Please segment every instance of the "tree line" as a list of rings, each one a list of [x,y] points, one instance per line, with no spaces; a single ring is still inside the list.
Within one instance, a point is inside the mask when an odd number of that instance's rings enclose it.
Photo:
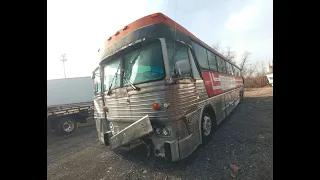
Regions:
[[[240,61],[236,62],[237,53],[230,47],[226,47],[223,49],[220,44],[221,43],[217,43],[211,46],[214,49],[223,55],[229,61],[237,65],[240,69],[244,77],[255,77],[264,76],[268,73],[266,69],[272,65],[270,64],[274,61],[272,59],[268,61],[268,60],[262,61],[264,60],[256,61],[254,63],[250,60],[251,52],[245,51],[241,54],[240,55]]]

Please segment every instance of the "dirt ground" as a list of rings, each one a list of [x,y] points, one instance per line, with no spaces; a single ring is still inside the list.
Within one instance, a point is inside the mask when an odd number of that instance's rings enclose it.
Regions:
[[[211,142],[207,145],[198,147],[196,151],[187,158],[181,161],[169,164],[162,161],[150,159],[146,157],[146,148],[143,146],[139,146],[130,150],[121,150],[113,151],[99,143],[97,133],[94,125],[80,127],[75,134],[65,137],[56,137],[48,136],[47,149],[47,179],[53,180],[58,179],[64,179],[68,180],[79,179],[101,180],[112,179],[155,179],[159,180],[180,179],[219,179],[268,180],[273,179],[273,101],[272,88],[266,88],[247,89],[245,92],[245,98],[228,118],[219,127]],[[240,170],[235,171],[232,165],[236,165]]]

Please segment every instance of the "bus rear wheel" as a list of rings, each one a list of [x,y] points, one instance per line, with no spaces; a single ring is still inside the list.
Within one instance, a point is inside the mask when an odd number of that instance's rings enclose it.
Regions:
[[[210,142],[214,133],[216,129],[216,123],[214,114],[210,110],[206,109],[205,109],[202,116],[201,123],[202,142],[204,144],[206,144]]]

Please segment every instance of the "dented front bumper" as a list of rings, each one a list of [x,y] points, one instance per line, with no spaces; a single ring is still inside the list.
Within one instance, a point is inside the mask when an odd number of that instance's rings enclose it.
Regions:
[[[124,145],[146,136],[152,133],[153,129],[148,115],[147,115],[123,129],[121,131],[114,135],[109,131],[105,133],[104,134],[104,144],[108,146],[109,144],[113,150],[115,148]]]

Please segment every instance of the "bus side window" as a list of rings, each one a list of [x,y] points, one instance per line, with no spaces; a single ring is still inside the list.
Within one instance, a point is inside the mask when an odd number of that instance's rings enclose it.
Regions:
[[[209,69],[209,64],[207,54],[207,50],[197,43],[193,41],[191,41],[192,46],[196,56],[199,64],[201,68],[208,69]]]
[[[193,78],[196,79],[201,79],[200,72],[199,74],[200,70],[200,68],[199,70],[195,62],[196,58],[195,57],[194,51],[190,48],[189,47],[189,52],[190,62],[192,70]]]
[[[235,76],[238,76],[237,70],[235,66],[233,65],[232,64],[232,68]]]
[[[217,57],[218,71],[220,73],[222,73],[227,74],[226,70],[226,66],[225,59],[224,61],[221,57],[217,56],[215,57]]]
[[[234,75],[233,71],[232,66],[229,62],[226,62],[227,73],[231,75]]]
[[[215,71],[213,72],[217,72],[218,71],[217,64],[216,55],[213,53],[209,51],[207,51],[209,64],[209,69]]]

